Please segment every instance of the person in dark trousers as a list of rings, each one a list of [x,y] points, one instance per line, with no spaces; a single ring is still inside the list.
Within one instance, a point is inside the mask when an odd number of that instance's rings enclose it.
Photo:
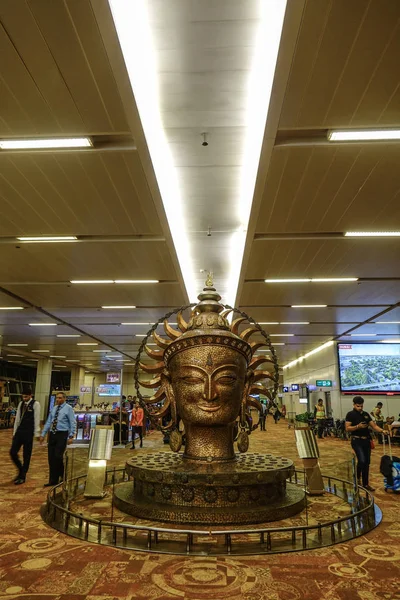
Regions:
[[[14,480],[15,485],[24,484],[30,463],[33,445],[34,437],[38,438],[40,433],[40,404],[33,399],[31,389],[25,391],[22,396],[22,400],[18,406],[14,423],[14,430],[11,448],[10,449],[10,457],[18,469],[18,473]],[[18,453],[21,447],[23,447],[23,463],[21,463]]]
[[[314,408],[314,417],[316,420],[317,424],[317,428],[318,438],[321,439],[323,438],[323,433],[325,425],[325,417],[326,417],[324,404],[322,399],[319,399],[317,404]]]
[[[140,442],[140,447],[144,446],[143,445],[143,432],[144,414],[144,410],[140,405],[138,400],[136,400],[134,409],[132,411],[131,415],[132,437],[132,444],[131,449],[135,449],[135,438],[136,432],[139,436]]]
[[[266,422],[267,412],[267,408],[266,404],[262,403],[261,404],[262,407],[259,412],[259,416],[260,430],[262,431],[266,431]]]
[[[272,409],[271,409],[273,412],[273,416],[275,424],[278,422],[281,416],[281,414],[277,405],[273,405]]]
[[[57,485],[64,475],[64,465],[63,458],[65,450],[68,444],[72,443],[76,428],[76,424],[75,415],[72,406],[66,403],[66,395],[62,392],[58,392],[56,396],[56,401],[55,405],[50,412],[41,434],[40,441],[42,445],[45,436],[49,431],[48,448],[49,480],[44,487]]]
[[[347,413],[345,420],[345,424],[346,432],[350,433],[351,437],[351,442],[352,448],[357,457],[357,475],[358,483],[363,485],[369,491],[374,492],[374,488],[369,485],[369,471],[371,448],[371,439],[369,426],[379,433],[383,434],[387,433],[373,421],[370,415],[364,409],[364,399],[360,396],[353,397],[353,410]]]

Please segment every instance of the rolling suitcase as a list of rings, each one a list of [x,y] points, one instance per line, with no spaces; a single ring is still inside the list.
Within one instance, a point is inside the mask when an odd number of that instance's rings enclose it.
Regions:
[[[384,482],[385,492],[392,491],[395,493],[400,493],[400,460],[397,456],[393,457],[392,453],[391,442],[390,436],[388,436],[389,456],[385,454],[386,445],[385,440],[386,436],[384,435],[382,436],[383,442],[383,451],[384,455],[381,461],[381,472],[386,470],[382,468],[382,464],[386,461],[386,467],[390,469],[391,467],[391,476],[384,476]]]

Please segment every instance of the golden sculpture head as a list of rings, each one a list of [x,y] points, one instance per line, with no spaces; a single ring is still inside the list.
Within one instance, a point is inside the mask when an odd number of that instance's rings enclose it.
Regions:
[[[165,429],[169,429],[174,442],[171,446],[176,450],[180,447],[179,422],[183,422],[186,439],[184,456],[192,459],[203,460],[215,459],[224,460],[234,459],[233,442],[238,428],[242,428],[242,437],[252,432],[247,412],[249,404],[259,408],[259,402],[250,395],[262,392],[270,396],[270,392],[254,383],[267,377],[275,382],[277,371],[272,374],[267,371],[255,371],[258,366],[265,362],[276,363],[268,356],[253,357],[255,350],[267,344],[261,342],[251,344],[247,340],[258,328],[247,329],[239,334],[239,325],[247,319],[241,316],[230,325],[226,318],[228,312],[219,302],[221,298],[212,285],[207,285],[199,296],[199,303],[195,306],[188,324],[183,320],[182,313],[178,314],[178,324],[180,331],[174,330],[165,319],[163,328],[171,341],[161,337],[154,330],[153,339],[163,350],[155,351],[145,346],[146,354],[157,361],[156,365],[139,364],[143,371],[158,375],[151,382],[138,382],[145,387],[159,388],[154,396],[145,400],[147,405],[162,406],[152,411],[152,417],[160,420],[168,416],[170,420]]]

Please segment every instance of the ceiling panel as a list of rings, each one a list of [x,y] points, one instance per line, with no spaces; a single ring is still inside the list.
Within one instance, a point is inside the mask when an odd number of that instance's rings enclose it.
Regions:
[[[21,244],[17,246],[4,243],[0,257],[0,285],[6,286],[10,283],[24,285],[24,282],[51,283],[62,282],[67,283],[71,280],[87,280],[142,279],[165,280],[177,282],[177,276],[164,242],[104,242],[52,244],[50,253],[50,244]],[[95,286],[96,294],[102,294],[105,286]],[[81,287],[75,291],[79,294],[87,287]],[[138,286],[130,285],[129,290],[136,290]]]
[[[260,240],[253,243],[245,279],[292,278],[347,277],[372,278],[390,277],[397,278],[399,274],[397,262],[392,259],[398,251],[399,243],[397,239],[377,239],[372,245],[370,239],[361,238],[357,239],[345,238],[341,239],[326,240],[288,239]]]
[[[383,126],[398,125],[399,81],[398,59],[400,52],[400,11],[398,0],[374,0],[367,2],[362,0],[323,2],[319,0],[307,0],[279,125],[280,129],[345,127],[352,126]]]
[[[161,233],[161,226],[136,152],[97,154],[87,151],[81,152],[50,154],[17,154],[0,156],[0,191],[6,219],[0,221],[0,235],[90,234],[94,235],[150,233]]]
[[[400,192],[400,173],[398,167],[398,144],[373,144],[371,145],[309,146],[292,148],[278,147],[274,149],[270,168],[264,189],[261,207],[256,226],[256,233],[301,232],[331,232],[353,230],[390,230],[393,226],[393,216],[397,221],[400,216],[399,196]]]
[[[291,305],[298,304],[355,305],[371,304],[388,305],[397,303],[400,296],[400,281],[380,282],[373,282],[331,283],[280,284],[244,283],[240,305],[252,304]]]

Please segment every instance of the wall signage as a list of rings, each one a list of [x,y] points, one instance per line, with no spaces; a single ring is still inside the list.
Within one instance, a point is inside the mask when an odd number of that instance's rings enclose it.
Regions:
[[[287,386],[283,386],[283,387],[282,389],[283,393],[287,393],[289,391],[289,387]]]
[[[80,389],[80,393],[83,394],[91,394],[92,392],[92,387],[90,386],[81,386]]]
[[[299,384],[291,384],[291,391],[299,391]]]
[[[332,380],[316,380],[316,386],[319,387],[332,387]]]

